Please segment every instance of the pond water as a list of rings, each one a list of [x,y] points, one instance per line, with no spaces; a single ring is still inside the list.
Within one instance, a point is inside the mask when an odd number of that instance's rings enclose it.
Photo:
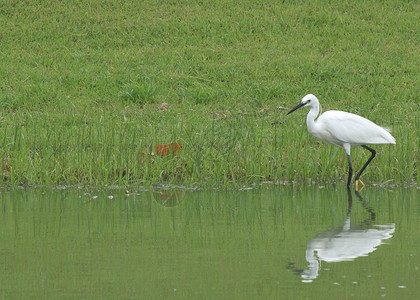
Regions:
[[[85,298],[146,299],[420,299],[420,192],[416,188],[387,190],[376,187],[367,187],[358,195],[343,188],[296,187],[286,186],[268,190],[231,191],[227,192],[170,190],[140,191],[111,190],[95,192],[75,188],[57,189],[18,189],[0,192],[0,297],[7,299]]]

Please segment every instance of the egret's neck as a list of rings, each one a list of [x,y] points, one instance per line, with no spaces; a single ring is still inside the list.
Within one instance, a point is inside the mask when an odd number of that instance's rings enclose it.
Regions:
[[[319,113],[319,104],[318,102],[314,102],[313,104],[312,102],[311,108],[308,114],[307,113],[307,118],[306,120],[308,129],[313,135],[313,131],[316,125],[316,121],[315,120],[317,117]]]

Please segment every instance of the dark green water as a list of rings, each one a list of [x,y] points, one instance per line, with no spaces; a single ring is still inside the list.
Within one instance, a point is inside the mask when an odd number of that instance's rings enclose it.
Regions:
[[[0,297],[7,299],[92,299],[96,298],[129,299],[381,299],[420,299],[420,191],[413,188],[388,190],[372,187],[364,188],[360,198],[352,192],[350,205],[346,188],[331,189],[279,187],[273,190],[233,192],[187,191],[140,192],[127,195],[124,191],[92,192],[71,188],[60,190],[14,190],[0,192]]]

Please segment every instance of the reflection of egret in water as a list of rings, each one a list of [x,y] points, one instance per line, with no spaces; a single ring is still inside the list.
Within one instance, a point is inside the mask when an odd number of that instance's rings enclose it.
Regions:
[[[312,282],[318,275],[321,261],[330,262],[350,261],[362,256],[366,256],[373,251],[386,240],[392,237],[395,230],[395,224],[381,225],[374,225],[370,224],[375,220],[375,214],[371,208],[366,204],[358,192],[355,191],[356,195],[370,214],[369,219],[365,221],[364,226],[350,226],[350,217],[352,205],[352,197],[350,189],[348,189],[348,198],[349,204],[346,219],[342,227],[329,231],[320,233],[308,243],[306,253],[306,259],[309,264],[307,269],[302,271],[297,271],[301,276],[303,282]]]

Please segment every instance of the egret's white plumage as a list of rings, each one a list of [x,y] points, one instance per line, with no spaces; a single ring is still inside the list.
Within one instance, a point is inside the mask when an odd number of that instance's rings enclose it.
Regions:
[[[352,173],[352,169],[350,155],[350,150],[352,146],[361,146],[370,151],[372,155],[356,176],[356,189],[358,182],[362,183],[359,179],[361,174],[376,154],[376,151],[365,145],[368,144],[395,144],[395,138],[384,128],[379,126],[367,119],[351,113],[333,110],[324,112],[318,118],[319,110],[319,101],[313,94],[307,94],[296,107],[290,110],[288,114],[304,106],[309,106],[310,108],[306,121],[309,132],[321,141],[338,146],[343,147],[347,154],[349,165],[349,172],[348,185],[350,184]]]

